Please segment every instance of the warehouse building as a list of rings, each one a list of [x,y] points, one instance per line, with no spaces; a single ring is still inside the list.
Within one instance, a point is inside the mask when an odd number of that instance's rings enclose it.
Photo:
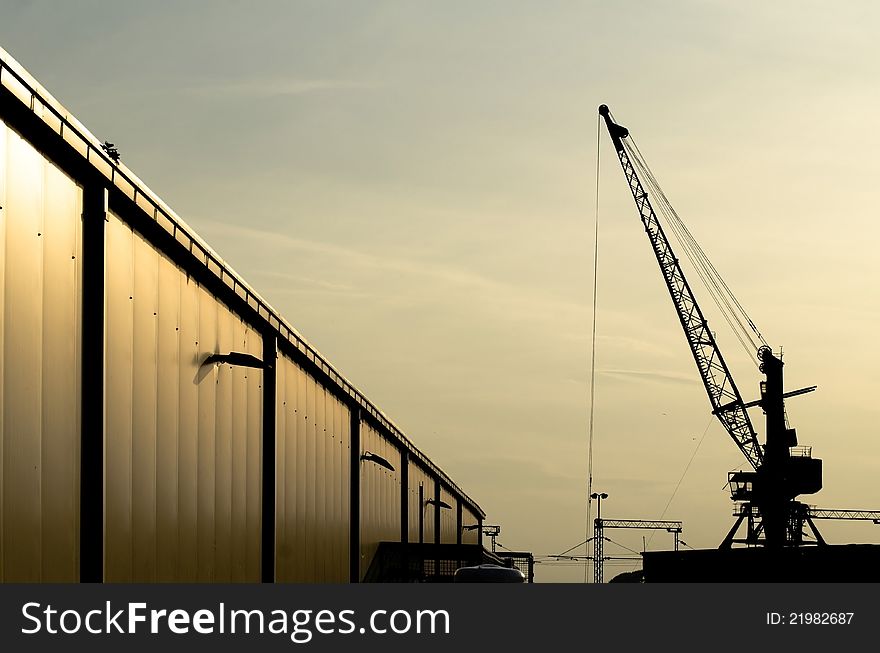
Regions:
[[[310,345],[171,210],[119,161],[115,149],[95,138],[4,51],[0,50],[0,476],[0,579],[5,582],[235,582],[357,582],[365,580],[440,580],[458,566],[488,560],[482,541],[483,510]]]

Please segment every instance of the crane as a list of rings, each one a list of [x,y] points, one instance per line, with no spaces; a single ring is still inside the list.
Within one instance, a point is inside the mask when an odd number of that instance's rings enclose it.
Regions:
[[[643,520],[604,519],[599,518],[595,519],[594,543],[594,583],[604,583],[604,561],[609,558],[604,555],[604,529],[609,528],[664,530],[674,535],[674,551],[679,551],[680,535],[683,529],[681,521]]]
[[[760,384],[760,399],[748,403],[744,401],[717,343],[639,177],[636,168],[641,168],[665,202],[665,197],[631,141],[628,129],[615,122],[607,105],[602,104],[599,108],[649,240],[715,415],[747,460],[752,469],[730,472],[731,499],[738,502],[737,521],[721,545],[729,547],[734,542],[771,547],[796,546],[803,544],[803,529],[805,521],[821,541],[807,506],[795,500],[799,495],[816,493],[822,488],[822,461],[812,457],[810,447],[798,447],[795,429],[788,427],[783,399],[815,390],[815,386],[791,392],[783,391],[783,361],[765,343],[757,349],[756,355],[765,378]],[[761,445],[747,410],[760,405],[766,417],[765,442]],[[735,534],[746,518],[749,526],[745,539],[737,540]]]

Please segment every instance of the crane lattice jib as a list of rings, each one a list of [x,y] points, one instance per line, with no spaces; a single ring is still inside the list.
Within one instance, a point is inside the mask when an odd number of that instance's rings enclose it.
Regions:
[[[636,172],[622,139],[628,136],[627,130],[613,122],[604,104],[600,109],[612,140],[625,176],[651,244],[715,414],[752,466],[757,469],[763,461],[763,452],[741,396],[675,255]]]
[[[658,530],[666,530],[670,532],[681,532],[683,528],[681,521],[640,520],[620,520],[604,519],[601,520],[603,528],[637,529]]]
[[[876,523],[880,523],[880,511],[872,510],[851,510],[829,509],[808,508],[807,515],[814,519],[856,520],[871,521]]]

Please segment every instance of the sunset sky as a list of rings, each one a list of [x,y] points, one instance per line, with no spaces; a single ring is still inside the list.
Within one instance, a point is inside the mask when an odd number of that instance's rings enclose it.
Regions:
[[[115,142],[127,164],[488,513],[487,524],[501,524],[500,544],[544,557],[585,540],[593,236],[596,214],[597,106],[604,102],[631,132],[671,201],[775,350],[784,347],[788,390],[818,384],[818,392],[788,401],[788,415],[802,442],[824,461],[824,490],[805,502],[831,508],[880,509],[879,350],[880,142],[880,7],[871,2],[754,2],[254,1],[55,2],[2,0],[0,43],[99,139]],[[710,413],[710,407],[608,137],[600,133],[599,254],[593,489],[609,493],[602,517],[683,520],[683,540],[695,548],[716,547],[732,524],[726,474],[746,461]],[[692,278],[745,400],[757,399],[760,376]],[[606,553],[632,556],[628,549],[671,547],[667,533],[613,532]],[[880,542],[880,526],[821,522],[828,542]],[[583,567],[543,563],[535,568],[538,581],[583,581]],[[694,459],[668,509],[667,505],[692,455]],[[751,414],[761,436],[764,418],[758,409]],[[606,579],[632,566],[607,567]]]

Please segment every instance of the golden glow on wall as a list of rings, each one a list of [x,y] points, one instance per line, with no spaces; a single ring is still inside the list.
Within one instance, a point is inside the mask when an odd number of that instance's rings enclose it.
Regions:
[[[400,472],[401,468],[399,451],[377,431],[365,423],[361,424],[361,454],[368,451],[377,454],[389,462],[394,467],[393,471],[368,460],[361,460],[360,478],[361,488],[360,515],[360,535],[361,539],[360,556],[360,571],[362,579],[367,572],[381,541],[400,541]]]
[[[260,581],[261,465],[260,447],[262,370],[236,366],[202,364],[209,354],[236,351],[263,356],[260,335],[112,214],[106,227],[106,453],[105,578],[109,581]]]
[[[77,185],[4,124],[0,123],[0,350],[0,509],[0,582],[76,581],[79,571],[80,324],[82,191]]]
[[[276,534],[276,581],[281,582],[347,582],[349,578],[350,413],[344,404],[322,387],[300,367],[284,356],[279,356],[277,363]]]

